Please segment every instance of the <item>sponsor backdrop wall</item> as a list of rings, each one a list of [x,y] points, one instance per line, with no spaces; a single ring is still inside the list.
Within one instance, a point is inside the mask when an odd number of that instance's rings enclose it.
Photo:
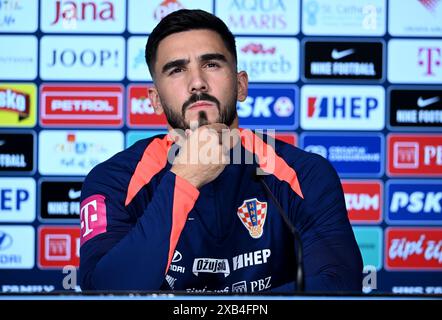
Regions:
[[[79,202],[82,180],[92,167],[140,139],[165,132],[165,117],[155,115],[147,97],[147,88],[152,84],[144,60],[144,45],[151,30],[165,15],[179,8],[200,8],[216,14],[226,22],[237,37],[239,68],[248,71],[251,83],[249,97],[237,106],[241,125],[250,128],[275,128],[281,139],[329,159],[342,178],[348,210],[367,270],[377,269],[376,289],[366,288],[365,292],[424,293],[442,293],[442,1],[438,0],[150,0],[69,1],[40,0],[9,0],[0,3],[0,292],[37,292],[63,289],[63,266],[79,266]]]

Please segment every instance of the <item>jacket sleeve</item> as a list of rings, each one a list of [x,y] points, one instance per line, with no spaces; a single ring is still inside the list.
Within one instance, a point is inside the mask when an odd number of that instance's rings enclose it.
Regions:
[[[188,215],[194,204],[199,194],[198,190],[185,180],[177,176],[169,171],[165,173],[140,217],[135,217],[124,204],[126,191],[121,182],[110,173],[99,169],[94,169],[85,180],[82,190],[81,213],[80,283],[82,290],[159,290],[163,282],[173,255],[175,247]]]
[[[363,266],[361,254],[348,218],[342,186],[335,170],[327,160],[317,155],[312,155],[310,169],[303,173],[301,179],[301,186],[304,196],[304,200],[295,201],[291,211],[292,215],[292,221],[300,231],[303,247],[303,251],[305,282],[305,289],[309,292],[360,292],[362,288],[362,270]]]

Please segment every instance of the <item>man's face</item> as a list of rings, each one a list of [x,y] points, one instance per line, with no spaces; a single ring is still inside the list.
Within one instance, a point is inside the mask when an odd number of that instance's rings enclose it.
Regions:
[[[163,39],[159,44],[154,68],[155,72],[155,87],[149,91],[151,101],[157,113],[165,112],[169,125],[173,128],[188,129],[191,122],[198,121],[199,126],[219,122],[231,126],[237,126],[236,100],[243,101],[247,96],[247,75],[244,71],[237,74],[233,57],[226,48],[221,38],[216,32],[209,30],[191,30],[170,35]]]

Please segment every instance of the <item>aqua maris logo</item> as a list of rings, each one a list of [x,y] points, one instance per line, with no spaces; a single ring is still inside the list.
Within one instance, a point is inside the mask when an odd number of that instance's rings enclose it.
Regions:
[[[64,27],[76,28],[76,22],[88,21],[95,22],[100,21],[115,20],[114,5],[111,1],[95,1],[97,2],[89,1],[56,1],[53,3],[55,6],[55,16],[51,24],[52,25],[63,24]]]
[[[6,111],[18,114],[19,121],[26,119],[30,116],[30,99],[31,101],[30,95],[15,90],[0,88],[0,111]]]
[[[235,0],[230,1],[230,5],[227,10],[229,12],[227,20],[228,24],[231,28],[245,29],[264,30],[283,30],[287,28],[288,23],[286,15],[287,9],[285,1],[281,0],[260,0],[256,1],[242,0]]]
[[[257,239],[261,237],[263,233],[263,228],[266,220],[267,212],[267,202],[260,202],[255,198],[253,199],[249,199],[244,201],[242,205],[238,208],[237,213],[240,220],[248,231],[251,237]]]
[[[165,1],[161,2],[154,12],[154,19],[158,21],[159,21],[169,14],[180,9],[184,9],[184,6],[177,0],[163,0]]]
[[[205,258],[195,258],[193,264],[192,271],[197,277],[199,273],[223,273],[225,278],[230,275],[230,270],[229,263],[227,259]]]
[[[419,67],[421,67],[424,72],[423,75],[428,76],[436,76],[440,70],[442,66],[442,52],[440,47],[418,47],[418,54],[417,52],[418,60],[417,62]]]
[[[2,231],[0,231],[0,251],[6,250],[10,248],[13,244],[13,241],[12,236]]]

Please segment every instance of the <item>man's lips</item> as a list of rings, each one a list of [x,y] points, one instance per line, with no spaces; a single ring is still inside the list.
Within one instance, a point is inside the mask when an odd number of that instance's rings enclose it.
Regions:
[[[186,109],[189,110],[196,110],[209,108],[213,107],[217,107],[216,106],[214,103],[206,101],[199,101],[197,102],[192,104]]]

